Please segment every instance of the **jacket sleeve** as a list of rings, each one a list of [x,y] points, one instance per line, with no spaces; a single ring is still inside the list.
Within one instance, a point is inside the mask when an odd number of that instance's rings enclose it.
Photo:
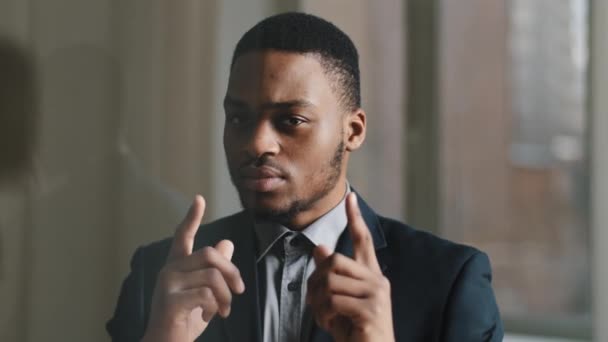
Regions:
[[[499,342],[503,340],[504,333],[499,311],[491,284],[492,275],[489,259],[485,253],[477,252],[466,261],[460,271],[453,285],[448,298],[444,313],[443,325],[444,327],[441,342],[476,342],[480,341]]]
[[[123,283],[113,317],[106,323],[106,329],[110,336],[112,341],[117,342],[125,342],[140,341],[143,336],[145,327],[144,302],[144,267],[143,249],[139,248],[134,254],[131,261],[131,271]]]

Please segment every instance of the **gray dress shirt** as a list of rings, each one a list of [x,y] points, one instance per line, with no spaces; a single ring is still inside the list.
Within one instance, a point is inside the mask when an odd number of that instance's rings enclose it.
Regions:
[[[307,291],[307,280],[316,267],[311,253],[315,246],[321,244],[334,251],[338,240],[347,225],[347,218],[345,210],[345,195],[338,205],[300,232],[290,230],[279,224],[267,222],[256,222],[255,227],[259,254],[257,258],[258,269],[262,269],[261,275],[265,275],[260,281],[265,300],[263,304],[263,342],[292,342],[309,341],[313,319],[310,310],[305,304],[305,299]],[[347,184],[347,194],[349,188]]]

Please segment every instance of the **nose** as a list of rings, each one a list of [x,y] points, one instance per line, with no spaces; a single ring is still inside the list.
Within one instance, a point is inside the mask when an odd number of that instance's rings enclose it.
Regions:
[[[280,146],[278,139],[278,135],[271,122],[264,120],[260,120],[252,129],[248,140],[245,145],[245,149],[249,157],[256,158],[264,156],[274,156],[279,153]]]

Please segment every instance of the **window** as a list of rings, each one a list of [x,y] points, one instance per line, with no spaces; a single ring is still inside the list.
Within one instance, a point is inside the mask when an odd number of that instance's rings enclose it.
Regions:
[[[479,247],[490,255],[494,272],[494,286],[507,329],[520,332],[583,337],[590,336],[591,303],[589,234],[587,98],[588,12],[586,0],[553,1],[547,0],[515,0],[506,3],[471,1],[466,4],[442,1],[440,42],[439,117],[439,232],[446,237]]]

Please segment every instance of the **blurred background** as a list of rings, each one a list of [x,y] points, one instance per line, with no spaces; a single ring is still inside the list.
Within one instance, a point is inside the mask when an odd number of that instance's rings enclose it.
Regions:
[[[250,0],[246,1],[194,0],[1,0],[0,5],[0,341],[108,341],[103,327],[114,309],[120,284],[128,271],[130,257],[136,247],[170,235],[196,192],[207,197],[206,222],[240,209],[226,169],[221,140],[223,121],[222,103],[232,50],[240,36],[260,19],[279,12],[297,10],[316,14],[335,23],[353,38],[361,54],[363,105],[370,121],[367,142],[351,161],[349,180],[377,211],[450,239],[473,245],[489,253],[493,265],[495,290],[508,335],[504,341],[608,341],[608,250],[608,176],[608,158],[603,148],[608,146],[608,45],[608,2],[597,0],[333,0]]]

